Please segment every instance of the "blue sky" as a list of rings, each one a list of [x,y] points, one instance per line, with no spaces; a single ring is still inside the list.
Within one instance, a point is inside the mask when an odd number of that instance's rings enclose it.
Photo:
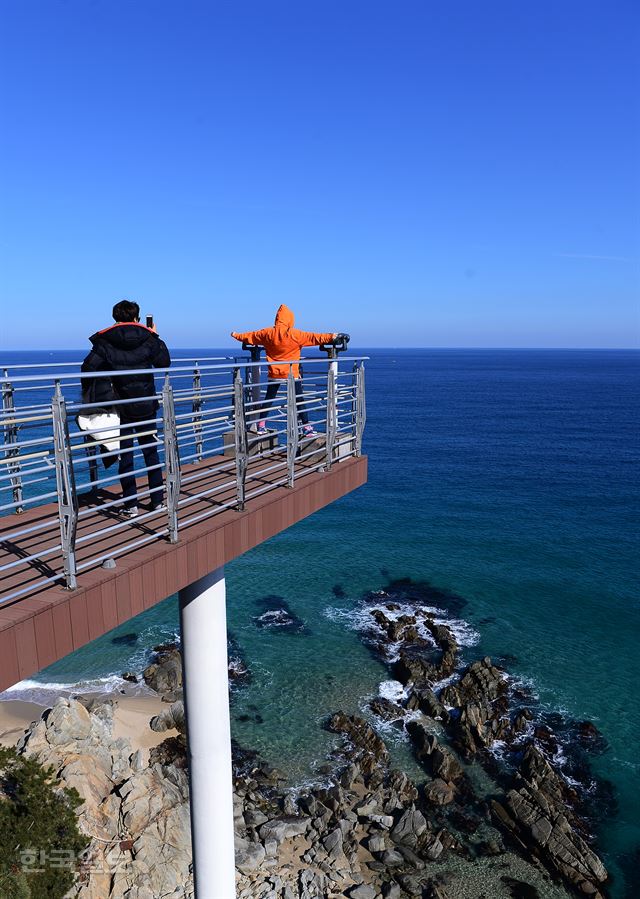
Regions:
[[[155,315],[161,334],[174,346],[231,345],[227,332],[268,324],[279,301],[292,305],[303,328],[349,330],[360,346],[638,346],[640,275],[639,7],[636,3],[583,0],[366,2],[348,0],[203,2],[167,0],[0,0],[0,170],[0,285],[3,303],[1,348],[84,347],[88,334],[109,323],[112,304],[127,296]]]

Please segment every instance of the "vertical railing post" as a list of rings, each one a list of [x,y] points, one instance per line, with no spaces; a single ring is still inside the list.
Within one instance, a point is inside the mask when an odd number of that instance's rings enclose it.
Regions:
[[[260,419],[260,395],[261,367],[258,365],[250,365],[246,367],[246,395],[251,407],[246,413],[246,422],[248,426]],[[261,350],[261,346],[246,345],[246,349],[250,351],[250,358],[252,363],[256,363],[260,362]]]
[[[75,546],[78,516],[78,503],[70,444],[66,404],[61,389],[59,381],[55,381],[55,387],[52,403],[53,435],[57,493],[64,574],[67,588],[71,590],[77,587]]]
[[[287,382],[287,486],[293,489],[295,478],[295,461],[298,450],[298,422],[297,405],[295,389],[295,379],[293,373],[293,368],[290,364]]]
[[[168,526],[170,543],[178,543],[178,505],[181,482],[181,477],[173,392],[169,377],[167,373],[162,389],[163,423],[165,454],[165,469],[166,501],[168,517]]]
[[[202,418],[201,376],[198,362],[196,359],[193,375],[193,388],[192,415],[197,460],[201,461],[203,457],[203,449],[202,426],[201,422]]]
[[[326,430],[326,469],[330,470],[332,466],[337,427],[336,386],[336,378],[337,360],[330,358],[327,375],[327,407]]]
[[[366,422],[365,374],[364,364],[362,361],[357,369],[356,388],[356,430],[355,455],[359,457],[362,453],[362,447],[363,435]]]
[[[5,381],[2,385],[3,435],[4,444],[18,444],[18,428],[15,419],[14,389],[11,382]],[[15,509],[15,513],[22,513],[25,509],[21,504],[23,499],[23,493],[20,463],[16,461],[9,461],[7,465],[7,473],[11,475],[10,479],[12,488],[13,502],[18,504]],[[19,457],[19,448],[15,446],[4,450],[6,457],[12,459]],[[8,370],[4,369],[4,376],[8,378]]]
[[[234,381],[234,417],[235,451],[237,491],[237,511],[243,511],[245,502],[245,485],[248,460],[248,453],[244,398],[244,385],[239,370],[236,370]]]

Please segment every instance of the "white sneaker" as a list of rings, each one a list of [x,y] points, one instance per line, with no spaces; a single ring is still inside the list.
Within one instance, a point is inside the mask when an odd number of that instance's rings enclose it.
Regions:
[[[122,517],[128,520],[137,518],[139,514],[139,510],[137,506],[132,506],[123,508],[121,512]]]

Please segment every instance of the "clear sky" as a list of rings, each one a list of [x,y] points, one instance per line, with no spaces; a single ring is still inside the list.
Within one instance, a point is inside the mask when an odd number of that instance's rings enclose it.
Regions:
[[[634,0],[263,0],[226,2],[179,0],[0,0],[0,108],[2,348],[83,348],[87,335],[109,323],[112,303],[126,296],[154,314],[162,335],[173,346],[231,345],[229,331],[268,324],[279,302],[291,305],[302,328],[347,330],[359,345],[627,347],[639,344],[640,241],[639,4]]]

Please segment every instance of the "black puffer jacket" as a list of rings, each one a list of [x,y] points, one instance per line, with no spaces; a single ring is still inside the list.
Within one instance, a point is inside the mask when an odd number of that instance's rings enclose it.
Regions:
[[[171,362],[167,347],[157,334],[139,323],[118,323],[91,336],[92,349],[82,363],[82,372],[89,372],[160,368],[169,367]],[[111,405],[115,399],[126,399],[152,397],[156,393],[153,375],[149,374],[132,374],[109,378],[83,379],[83,403],[100,402],[106,410],[114,409]],[[149,399],[116,407],[122,421],[138,421],[153,418],[158,407],[157,400]]]

